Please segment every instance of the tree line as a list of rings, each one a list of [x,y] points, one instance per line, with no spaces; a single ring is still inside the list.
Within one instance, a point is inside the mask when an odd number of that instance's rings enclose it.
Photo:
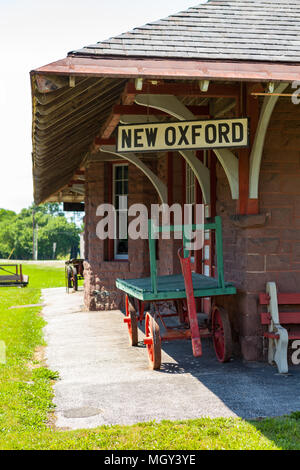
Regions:
[[[22,209],[19,214],[10,210],[0,209],[0,259],[8,259],[29,260],[33,258],[33,232],[38,239],[38,259],[43,260],[62,258],[69,258],[72,251],[73,256],[79,249],[80,234],[81,230],[75,223],[68,221],[61,209],[60,203],[48,203],[38,206],[33,205],[26,209]]]

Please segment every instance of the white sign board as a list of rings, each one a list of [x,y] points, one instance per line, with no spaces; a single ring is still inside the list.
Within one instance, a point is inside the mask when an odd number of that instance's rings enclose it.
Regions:
[[[136,124],[132,125],[119,125],[117,139],[117,151],[121,153],[132,152],[148,152],[182,150],[193,150],[221,148],[244,148],[249,146],[249,122],[248,118],[236,118],[234,119],[225,119],[193,121],[173,122]]]

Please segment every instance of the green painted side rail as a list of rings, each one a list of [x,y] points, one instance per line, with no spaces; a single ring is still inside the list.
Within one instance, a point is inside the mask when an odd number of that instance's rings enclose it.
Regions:
[[[181,275],[174,275],[172,276],[163,276],[157,278],[157,293],[152,293],[151,277],[147,278],[124,280],[117,279],[116,284],[117,288],[129,295],[140,300],[146,301],[167,300],[186,299],[186,294],[183,276]],[[222,295],[230,295],[236,293],[236,289],[233,284],[227,283],[225,284],[224,288],[219,288],[217,279],[194,273],[193,273],[193,284],[195,297],[200,298],[210,297]]]
[[[150,266],[151,280],[152,292],[156,295],[158,291],[157,288],[157,272],[156,251],[156,238],[152,236],[155,232],[155,228],[152,220],[149,220],[148,225],[149,248],[150,256]]]
[[[189,256],[189,252],[187,248],[188,241],[187,234],[198,230],[209,231],[214,230],[216,235],[216,242],[217,278],[208,277],[193,272],[193,284],[195,297],[209,297],[223,295],[232,295],[236,293],[236,289],[232,283],[225,283],[224,274],[223,246],[222,233],[222,222],[221,217],[216,217],[214,221],[198,225],[155,226],[154,221],[149,219],[148,228],[149,240],[150,270],[151,274],[149,278],[144,278],[132,280],[123,280],[117,279],[116,283],[116,287],[128,294],[140,300],[149,301],[173,299],[182,299],[186,298],[184,280],[182,275],[157,276],[156,240],[159,238],[159,234],[170,232],[179,232],[183,234],[183,245],[185,257]]]

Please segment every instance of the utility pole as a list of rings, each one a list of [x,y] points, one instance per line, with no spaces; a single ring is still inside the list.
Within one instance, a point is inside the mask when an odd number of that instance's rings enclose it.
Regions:
[[[57,259],[56,258],[56,252],[57,244],[55,241],[53,244],[53,260]]]
[[[33,219],[32,226],[33,231],[32,240],[32,244],[33,242],[32,249],[32,259],[35,260],[35,210],[33,207],[32,214],[32,221]]]
[[[38,258],[38,226],[35,221],[35,210],[33,207],[33,251],[33,260],[37,260]]]
[[[35,231],[35,260],[38,260],[38,228],[39,230],[38,224],[36,224]]]

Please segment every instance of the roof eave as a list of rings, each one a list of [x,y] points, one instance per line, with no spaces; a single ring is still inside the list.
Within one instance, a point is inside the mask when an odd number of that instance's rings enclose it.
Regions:
[[[64,59],[52,63],[36,69],[30,73],[34,75],[44,75],[51,74],[66,76],[80,76],[124,78],[169,79],[185,80],[190,79],[201,80],[205,79],[216,80],[255,81],[265,82],[271,80],[288,82],[300,80],[300,63],[235,61],[175,59],[122,57],[99,57],[69,56]]]

